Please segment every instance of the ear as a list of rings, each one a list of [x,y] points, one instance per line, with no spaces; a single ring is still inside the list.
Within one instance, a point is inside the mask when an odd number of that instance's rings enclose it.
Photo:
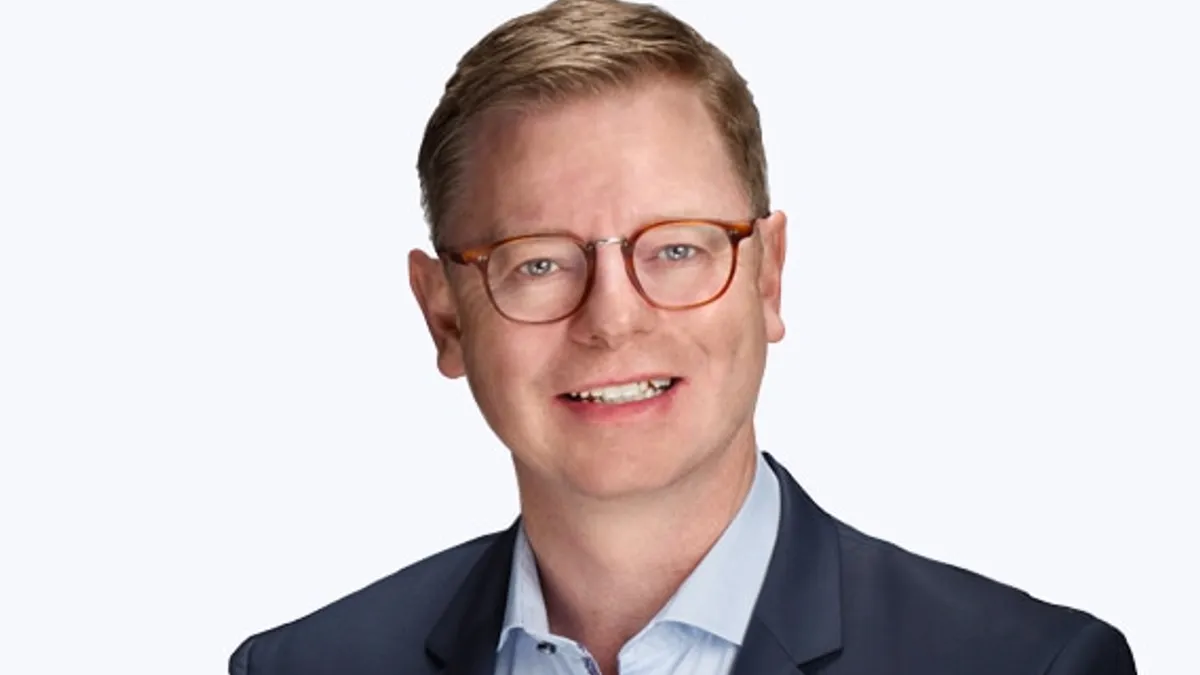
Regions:
[[[781,341],[785,333],[785,329],[781,314],[781,300],[782,274],[786,251],[786,215],[779,210],[759,222],[758,230],[761,243],[758,276],[758,288],[763,307],[766,334],[768,341],[773,343]]]
[[[413,249],[408,256],[410,286],[424,317],[437,351],[437,365],[440,372],[448,378],[462,377],[465,373],[457,306],[453,293],[440,260],[431,257],[419,249]]]

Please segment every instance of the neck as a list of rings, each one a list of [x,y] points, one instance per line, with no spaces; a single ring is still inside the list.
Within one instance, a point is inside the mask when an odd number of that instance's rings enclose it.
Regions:
[[[735,516],[752,484],[758,456],[752,430],[744,438],[691,472],[686,477],[657,493],[601,502],[557,493],[550,496],[522,484],[521,496],[523,524],[536,557],[551,631],[583,643],[600,664],[603,672],[615,672],[617,651],[652,619],[704,557]]]

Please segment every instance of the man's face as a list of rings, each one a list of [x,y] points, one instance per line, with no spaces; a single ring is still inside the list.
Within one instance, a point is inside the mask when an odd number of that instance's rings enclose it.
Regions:
[[[640,296],[627,275],[619,246],[598,247],[592,293],[577,313],[561,321],[539,325],[515,323],[499,314],[489,301],[482,276],[470,266],[443,265],[415,251],[410,258],[412,284],[439,349],[439,369],[450,378],[465,375],[487,423],[512,452],[521,484],[596,498],[627,496],[665,488],[736,450],[754,446],[752,418],[769,343],[783,338],[779,311],[779,282],[784,250],[783,214],[759,220],[757,233],[740,244],[735,276],[724,296],[708,305],[681,311],[655,309]],[[754,217],[718,134],[695,89],[682,83],[659,82],[524,113],[498,112],[484,117],[476,131],[460,198],[464,200],[447,238],[455,250],[529,233],[568,232],[587,240],[627,236],[649,223],[676,217],[744,221]],[[611,403],[571,395],[609,385],[649,381],[674,383],[651,399]]]

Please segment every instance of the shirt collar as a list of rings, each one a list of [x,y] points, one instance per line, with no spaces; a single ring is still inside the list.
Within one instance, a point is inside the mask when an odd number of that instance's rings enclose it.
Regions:
[[[749,493],[732,521],[698,565],[643,632],[660,623],[678,623],[698,628],[735,645],[740,645],[753,611],[775,544],[780,514],[780,491],[778,480],[760,452],[757,456],[755,475]],[[502,648],[513,630],[518,628],[535,637],[544,638],[551,636],[535,558],[521,525],[518,529],[514,550],[507,602],[498,648]]]
[[[549,637],[548,619],[535,558],[522,523],[518,527],[514,546],[513,561],[509,584],[506,609],[501,631],[498,649],[502,648],[512,632],[518,628],[538,638]]]

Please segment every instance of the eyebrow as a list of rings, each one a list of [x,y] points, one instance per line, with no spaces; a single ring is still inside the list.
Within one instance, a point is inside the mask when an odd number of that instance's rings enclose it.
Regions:
[[[544,234],[572,234],[569,228],[540,225],[537,221],[531,219],[516,221],[492,221],[482,229],[486,236],[480,245],[484,245],[513,237]]]
[[[531,223],[504,223],[493,221],[482,228],[482,236],[478,241],[477,246],[485,246],[508,238],[533,234],[549,233],[545,228],[539,228]]]

